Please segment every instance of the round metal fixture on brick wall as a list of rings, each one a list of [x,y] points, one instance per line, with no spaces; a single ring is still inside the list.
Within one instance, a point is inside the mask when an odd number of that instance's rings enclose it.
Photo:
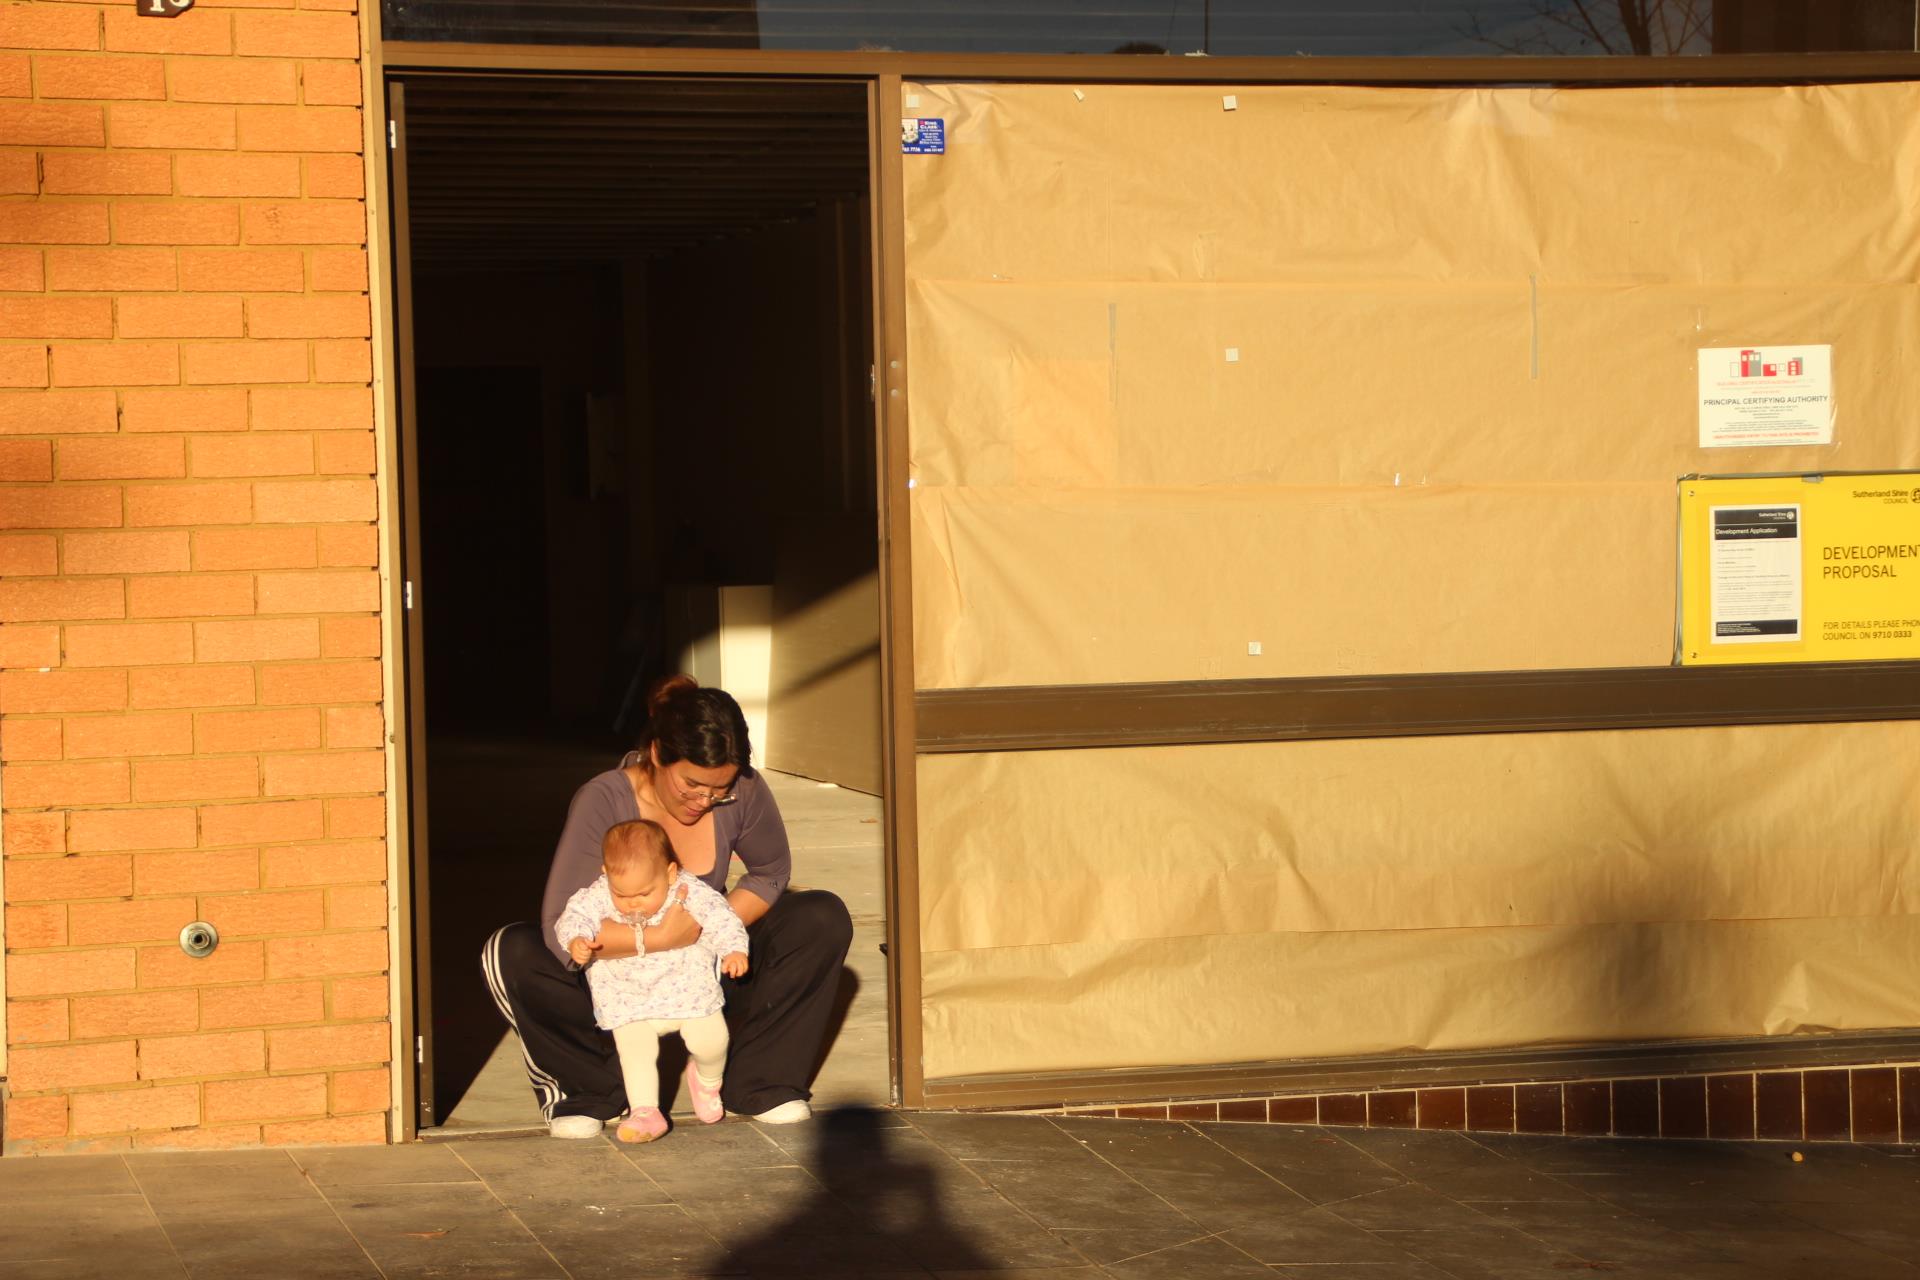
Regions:
[[[189,956],[195,958],[204,958],[217,947],[219,939],[217,929],[210,922],[196,921],[182,928],[179,939],[182,950]]]

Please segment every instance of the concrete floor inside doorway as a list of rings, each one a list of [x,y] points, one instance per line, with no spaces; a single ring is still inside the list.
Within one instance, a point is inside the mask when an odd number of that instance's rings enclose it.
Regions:
[[[427,1140],[530,1132],[544,1127],[515,1040],[486,994],[477,961],[482,940],[515,912],[528,919],[536,914],[549,858],[574,788],[617,761],[617,752],[575,744],[470,738],[438,741],[429,757],[432,791],[435,1052],[443,1121],[421,1132]],[[853,915],[854,935],[841,985],[843,1014],[813,1087],[816,1107],[887,1106],[890,1100],[887,1022],[883,851],[880,798],[766,769],[793,845],[794,886],[833,890]],[[663,1049],[663,1064],[679,1061],[671,1045]],[[517,903],[503,916],[501,902]]]

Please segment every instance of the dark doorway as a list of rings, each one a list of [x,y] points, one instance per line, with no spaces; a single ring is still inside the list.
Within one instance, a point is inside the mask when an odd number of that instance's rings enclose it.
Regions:
[[[573,791],[632,744],[647,684],[675,669],[744,694],[760,767],[876,792],[880,736],[868,206],[870,128],[865,84],[446,75],[403,82],[404,259],[411,262],[412,443],[418,563],[406,566],[421,624],[407,677],[421,695],[408,746],[426,765],[411,838],[426,852],[418,982],[426,987],[421,1127],[444,1123],[502,1047],[502,1031],[476,961],[483,941],[499,924],[537,916],[546,867]]]

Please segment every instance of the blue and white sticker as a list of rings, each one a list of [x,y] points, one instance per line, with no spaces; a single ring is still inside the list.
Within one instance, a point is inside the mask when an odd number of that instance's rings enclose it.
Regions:
[[[945,154],[945,122],[943,118],[903,118],[902,123],[902,152],[908,154]]]

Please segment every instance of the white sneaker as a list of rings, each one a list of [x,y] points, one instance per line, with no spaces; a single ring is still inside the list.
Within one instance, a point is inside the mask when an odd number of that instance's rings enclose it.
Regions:
[[[596,1117],[584,1115],[568,1115],[553,1118],[549,1123],[549,1136],[558,1139],[590,1139],[600,1136],[605,1122]]]
[[[793,1099],[756,1114],[752,1118],[760,1123],[777,1125],[799,1123],[812,1117],[811,1107],[805,1099]]]

